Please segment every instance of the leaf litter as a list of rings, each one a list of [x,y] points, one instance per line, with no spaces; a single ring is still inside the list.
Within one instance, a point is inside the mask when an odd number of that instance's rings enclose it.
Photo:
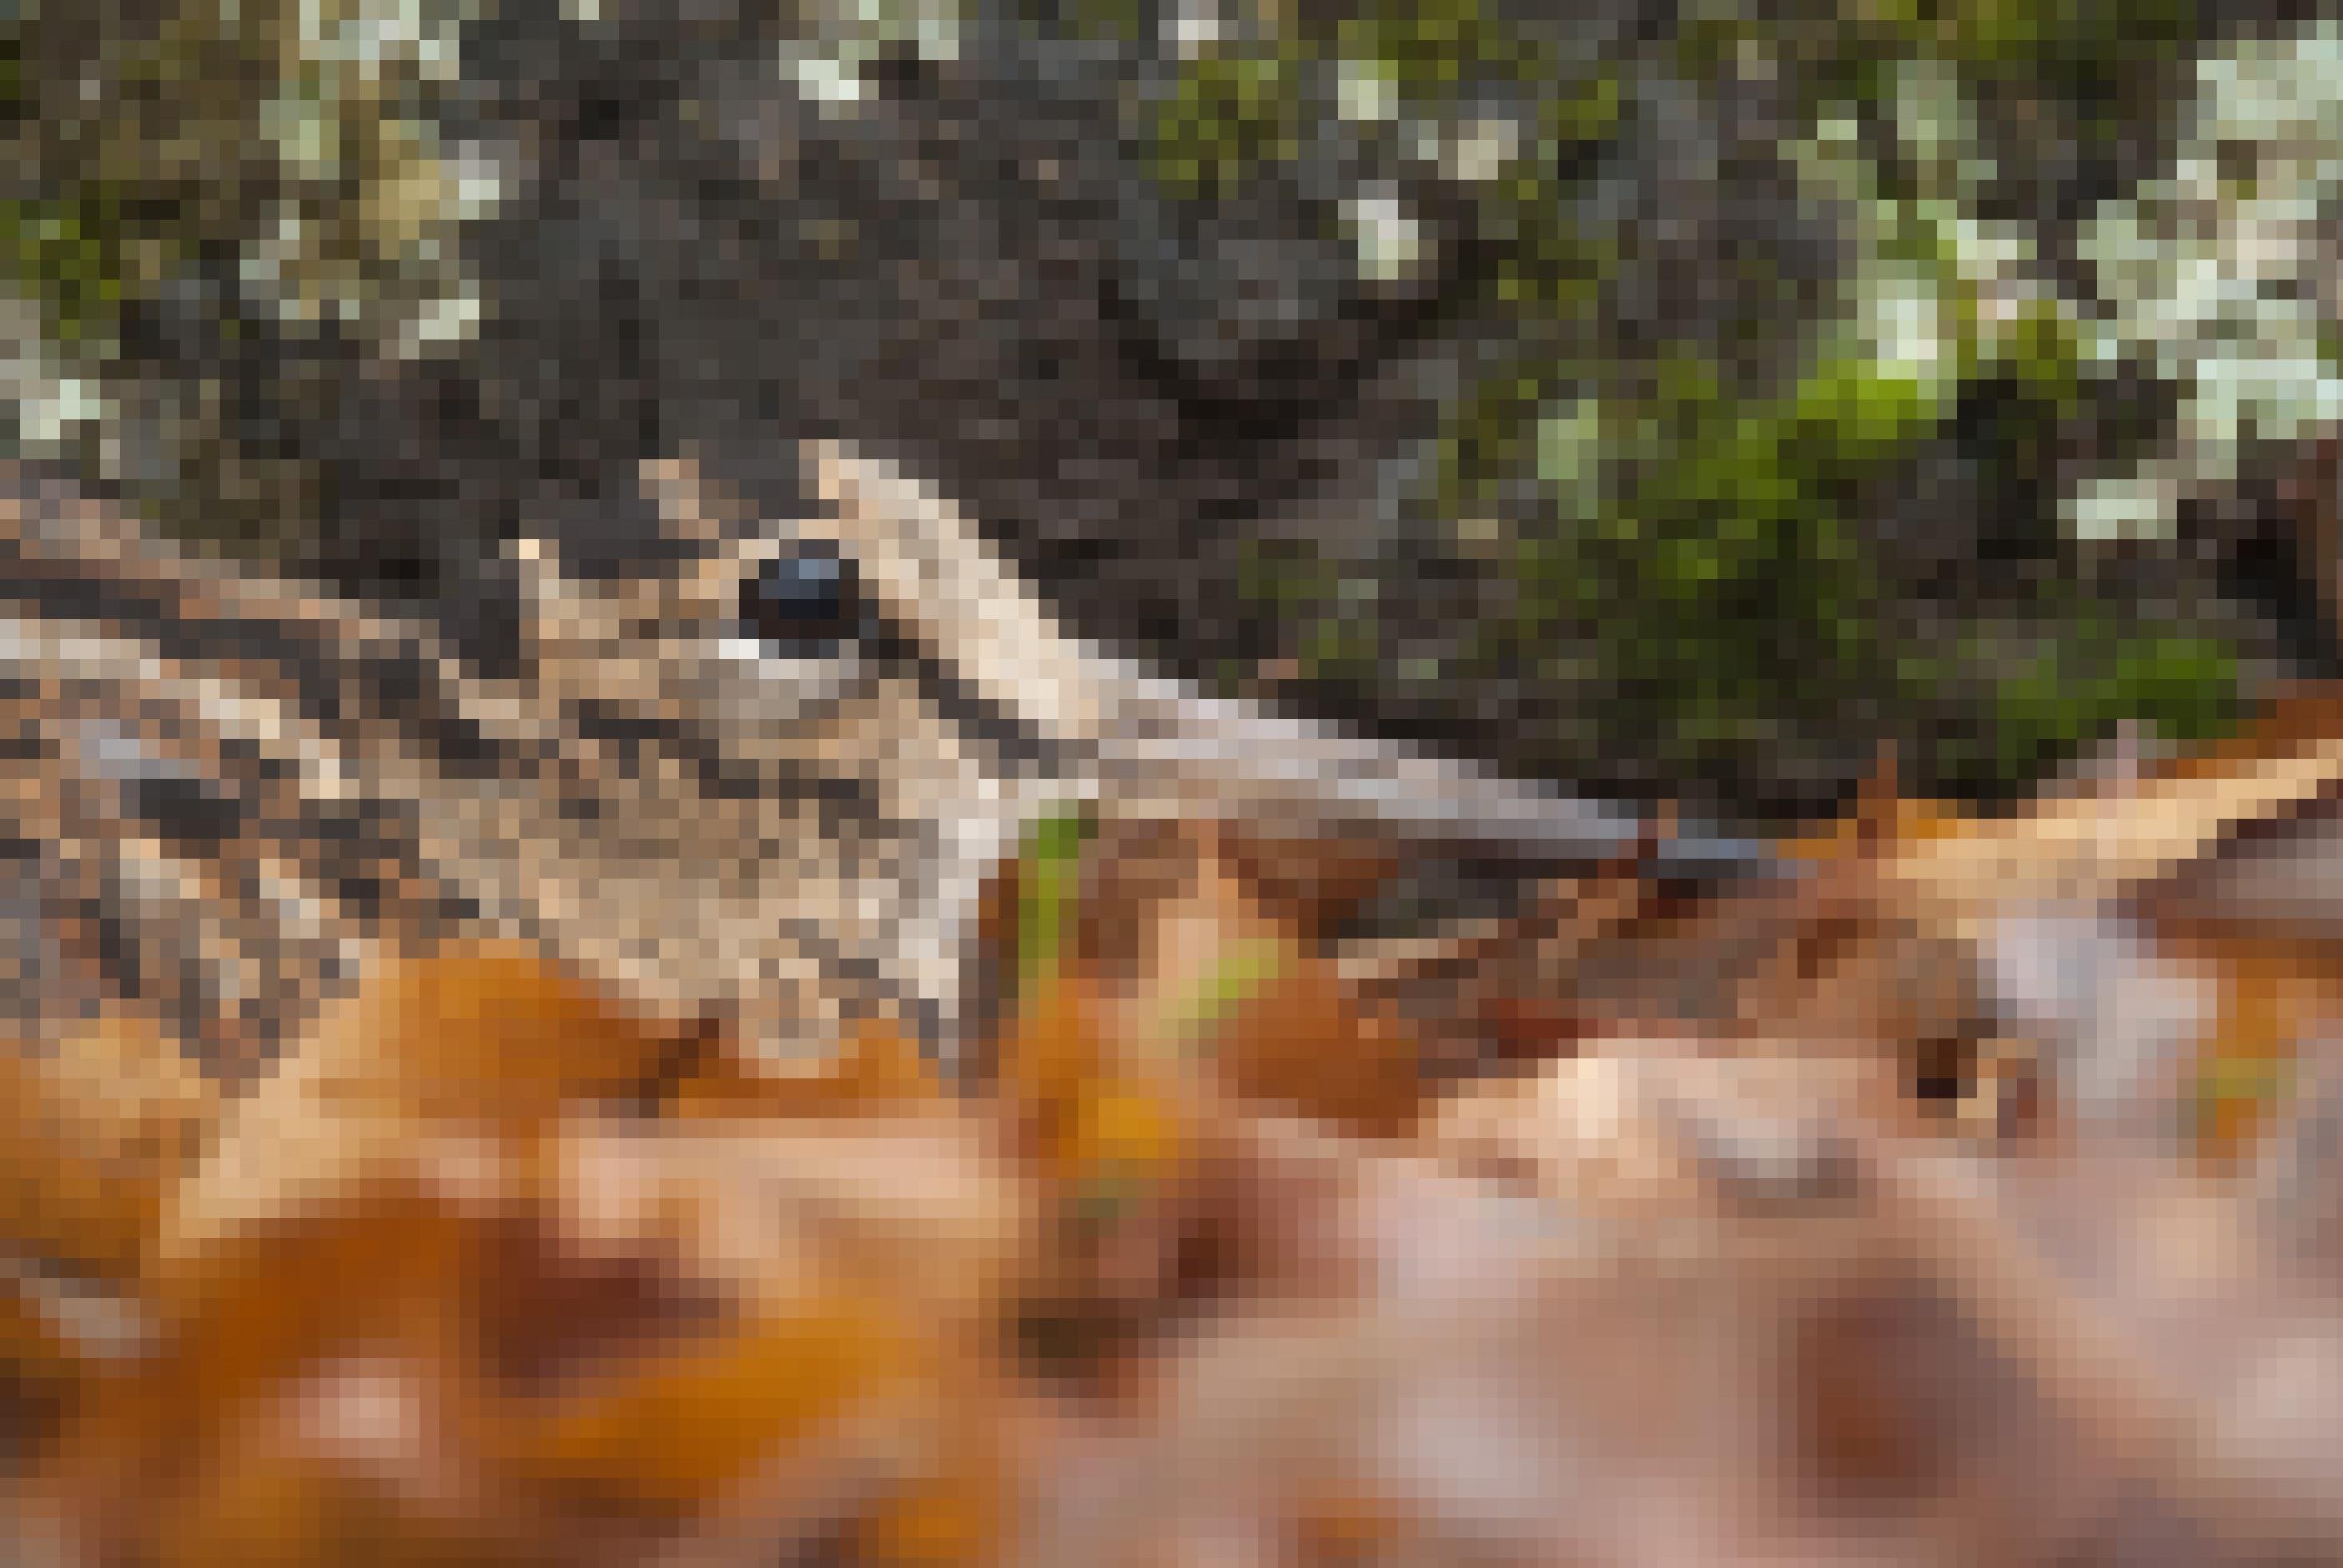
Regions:
[[[1101,818],[1044,823],[996,876],[982,924],[990,1032],[956,1081],[880,1024],[794,1072],[750,1057],[715,1020],[640,1017],[519,946],[444,947],[396,955],[255,1085],[224,1096],[146,1021],[106,1017],[2,1056],[0,1344],[11,1560],[63,1564],[407,1563],[1584,1564],[2320,1562],[2343,1556],[2343,1328],[2336,880],[2343,704],[2312,693],[2221,750],[2081,779],[1993,819],[1906,798],[1885,777],[1843,825],[1784,848],[1809,874],[1755,890],[1684,892],[1631,855],[1461,919],[1391,932],[1360,913],[1408,869],[1384,845],[1257,841],[1239,823]]]

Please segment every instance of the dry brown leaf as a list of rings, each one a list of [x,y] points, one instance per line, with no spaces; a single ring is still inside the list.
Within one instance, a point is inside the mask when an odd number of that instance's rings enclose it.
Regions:
[[[1820,1561],[1835,1541],[1831,1522],[1799,1514],[1773,1353],[1803,1302],[1847,1264],[1848,1237],[1815,1241],[1803,1267],[1753,1269],[1762,1246],[1719,1259],[1694,1237],[1591,1203],[1587,1211],[1290,1121],[1252,1123],[1264,1182],[1315,1206],[1303,1227],[1345,1257],[1196,1327],[1171,1356],[1159,1412],[1131,1448],[1103,1446],[1031,1560],[1041,1564],[1210,1562],[1212,1541],[1291,1562],[1298,1503],[1345,1494],[1389,1499],[1404,1512],[1413,1559],[1436,1562],[1648,1563]],[[1131,1549],[1166,1542],[1181,1549],[1153,1558]],[[1885,1552],[1864,1561],[1911,1561]]]
[[[1779,847],[1787,858],[1820,865],[1843,864],[1866,859],[1883,847],[1899,847],[1906,852],[1916,852],[1924,846],[1961,837],[1976,829],[1976,817],[1951,803],[1907,797],[1900,797],[1837,820],[1820,829],[1785,840]]]
[[[2237,744],[2188,758],[2139,779],[2048,796],[2030,808],[2005,818],[1971,818],[1947,829],[1921,807],[1916,829],[1882,846],[1875,863],[1885,879],[1946,918],[1959,920],[2028,902],[2107,900],[2167,877],[2217,848],[2243,825],[2288,817],[2334,797],[2343,786],[2343,724],[2323,701],[2304,704]]]
[[[1051,1170],[1060,1165],[1084,1101],[1113,1068],[1107,1055],[1101,1022],[1102,1006],[1092,987],[1073,977],[1061,977],[1035,986],[1021,1001],[992,1049],[996,1093],[1028,1144]]]
[[[2300,1068],[2299,1054],[2343,1020],[2343,973],[2331,943],[2289,942],[2268,937],[2203,936],[2170,938],[2166,947],[2177,961],[2192,965],[2213,976],[2218,996],[2214,1019],[2187,1058],[2186,1082],[2175,1086],[2174,1099],[2190,1117],[2196,1152],[2215,1168],[2226,1167],[2247,1154],[2257,1136],[2284,1111]]]
[[[450,1541],[521,1543],[545,1562],[577,1562],[579,1541],[651,1543],[750,1483],[877,1466],[878,1501],[902,1496],[902,1552],[943,1529],[944,1494],[920,1505],[912,1494],[940,1475],[976,1487],[983,1448],[946,1419],[955,1362],[984,1354],[1005,1278],[1023,1249],[1014,1184],[989,1160],[970,1126],[924,1119],[806,1125],[786,1136],[769,1123],[569,1123],[488,1202],[455,1200],[412,1174],[374,1178],[305,1220],[246,1230],[212,1250],[174,1298],[179,1332],[159,1362],[110,1382],[70,1432],[51,1482],[86,1530],[183,1529],[189,1541],[274,1545],[323,1540],[390,1483],[417,1493],[398,1541],[443,1528]],[[430,1439],[351,1454],[270,1413],[334,1405],[323,1368],[399,1368],[428,1392]],[[840,1451],[869,1415],[912,1435],[874,1455]],[[822,1482],[813,1501],[853,1518],[870,1506],[859,1478],[845,1493]],[[950,1464],[934,1472],[928,1451],[940,1442]]]
[[[401,959],[325,1013],[297,1051],[232,1111],[212,1156],[176,1191],[163,1228],[163,1252],[178,1266],[246,1226],[327,1205],[350,1185],[413,1156],[417,1143],[446,1132],[495,1141],[522,1136],[579,1101],[640,1098],[698,1047],[701,1030],[636,1018],[520,944],[487,944]]]
[[[1112,1045],[1118,1073],[1270,1109],[1319,1117],[1342,1127],[1383,1137],[1396,1134],[1411,1121],[1425,1091],[1421,1045],[1392,1015],[1363,1006],[1349,981],[1279,906],[1291,898],[1264,890],[1257,879],[1276,865],[1259,843],[1245,844],[1212,824],[1187,824],[1139,844],[1110,833],[1094,851],[1103,863],[1081,908],[1086,928],[1112,932],[1114,960],[1091,968],[1089,978],[1101,1000],[1094,1025]],[[1103,936],[1092,940],[1089,956],[1098,959]]]
[[[325,1065],[319,1089],[334,1102],[373,1101],[413,1116],[507,1128],[543,1118],[583,1099],[632,1095],[697,1037],[698,1026],[643,1020],[522,944],[458,946],[395,962],[305,1043],[302,1058]]]
[[[1270,836],[1237,824],[1223,831],[1220,845],[1230,869],[1272,918],[1307,940],[1313,939],[1372,898],[1398,871],[1399,859],[1388,846],[1363,839],[1301,838],[1291,834]]]
[[[230,1476],[246,1451],[240,1432],[306,1370],[352,1344],[384,1349],[435,1367],[456,1364],[448,1303],[460,1299],[458,1281],[477,1269],[478,1241],[460,1219],[424,1194],[385,1187],[341,1223],[239,1241],[235,1263],[166,1294],[171,1333],[148,1361],[87,1380],[80,1411],[61,1437],[45,1482],[89,1551],[80,1561],[106,1561],[185,1509],[201,1510],[205,1490]]]
[[[785,1305],[817,1278],[845,1278],[939,1331],[964,1329],[998,1309],[1005,1282],[1030,1248],[1032,1200],[1025,1182],[993,1151],[990,1131],[973,1118],[924,1116],[777,1125],[760,1119],[682,1125],[581,1121],[565,1127],[540,1158],[532,1186],[538,1208],[573,1247],[588,1253],[663,1259],[680,1277],[719,1287],[737,1299]]]
[[[1029,1250],[1023,1184],[992,1152],[988,1124],[947,1100],[907,1042],[871,1032],[830,1070],[789,1082],[752,1074],[697,1033],[639,1023],[516,949],[464,950],[400,965],[335,1016],[235,1117],[221,1153],[183,1184],[172,1264],[156,1284],[169,1339],[132,1374],[98,1378],[61,1442],[45,1490],[96,1563],[119,1551],[181,1563],[348,1560],[525,1562],[622,1561],[740,1489],[865,1521],[888,1553],[907,1563],[982,1530],[998,1462],[947,1412],[947,1369],[990,1346],[987,1324]],[[357,1453],[337,1437],[405,1406],[434,1412],[403,1442]],[[876,1430],[884,1452],[862,1452],[849,1437]]]
[[[1212,1037],[1212,1048],[1224,1090],[1242,1101],[1269,1110],[1308,1115],[1360,1136],[1384,1138],[1400,1136],[1413,1125],[1431,1088],[1424,1076],[1422,1049],[1413,1033],[1393,1016],[1364,1009],[1332,963],[1298,950],[1253,997],[1235,1005]]]
[[[494,1439],[496,1464],[519,1483],[552,1494],[565,1508],[649,1513],[679,1519],[719,1501],[779,1455],[809,1451],[828,1429],[863,1400],[911,1397],[937,1382],[931,1348],[894,1303],[853,1297],[804,1302],[796,1312],[753,1317],[715,1333],[698,1335],[602,1376],[586,1378],[502,1423]]]
[[[994,1560],[1011,1526],[1007,1506],[1009,1485],[997,1462],[988,1463],[987,1445],[980,1441],[961,1442],[962,1462],[900,1488],[857,1523],[853,1534],[854,1561],[878,1568],[955,1568]]]
[[[1426,1151],[1459,1170],[1525,1184],[1530,1190],[1573,1203],[1623,1203],[1626,1211],[1694,1209],[1694,1173],[1649,1082],[1652,1064],[1634,1054],[1596,1048],[1552,1064],[1529,1080],[1498,1081],[1461,1091],[1442,1104],[1423,1131]]]
[[[1116,1041],[1101,1026],[1109,1010],[1092,986],[1077,977],[1062,976],[1034,988],[1023,1000],[998,1049],[998,1095],[1005,1121],[1036,1181],[1041,1244],[1030,1250],[1018,1289],[1020,1331],[1053,1371],[1097,1382],[1117,1374],[1127,1341],[1169,1292],[1191,1174],[1215,1112],[1208,1096],[1181,1065]]]
[[[1998,1132],[2015,1122],[2097,1130],[2128,1139],[2194,1121],[2211,1135],[2206,1150],[2219,1158],[2268,1117],[2291,1043],[2332,1007],[2314,998],[2317,968],[2271,955],[2330,938],[2332,805],[2343,780],[2343,693],[2320,689],[2278,704],[2234,740],[2110,778],[2077,780],[2005,817],[1979,817],[1876,791],[1850,820],[1790,850],[1825,865],[1821,890],[1852,915],[1828,963],[1812,962],[1814,929],[1791,948],[1797,960],[1742,1007],[1775,1027],[1919,1050],[1918,1072],[1943,1078],[1942,1060],[2029,1063],[1960,1106],[1972,1125]]]
[[[144,1272],[168,1189],[199,1156],[219,1114],[214,1089],[149,1020],[120,1013],[101,1017],[77,1034],[39,1046],[0,1045],[0,1248],[54,1260],[86,1274],[117,1282],[132,1282]]]
[[[200,1467],[201,1480],[168,1497],[146,1523],[151,1561],[173,1568],[240,1568],[246,1564],[455,1564],[461,1568],[548,1568],[559,1558],[503,1526],[496,1509],[475,1493],[478,1480],[446,1407],[452,1395],[440,1368],[373,1354],[328,1362],[293,1381],[250,1420],[222,1428]]]
[[[1603,1216],[1606,1224],[1667,1223],[1690,1219],[1713,1225],[1745,1213],[1842,1213],[1852,1193],[1839,1129],[1882,1072],[1871,1058],[1796,1040],[1765,1041],[1654,1036],[1598,1040],[1524,1081],[1477,1085],[1450,1098],[1428,1123],[1423,1142],[1430,1152],[1461,1168],[1518,1182],[1574,1211]],[[1715,1242],[1728,1251],[1735,1240],[1721,1224]]]
[[[769,1117],[787,1120],[894,1114],[942,1102],[947,1091],[938,1069],[900,1029],[882,1020],[860,1024],[842,1052],[802,1066],[747,1060],[723,1041],[712,1041],[659,1101],[662,1115],[682,1121]]]
[[[39,1303],[20,1292],[0,1292],[0,1367],[9,1378],[60,1378],[68,1376],[78,1362],[68,1336],[39,1309]]]

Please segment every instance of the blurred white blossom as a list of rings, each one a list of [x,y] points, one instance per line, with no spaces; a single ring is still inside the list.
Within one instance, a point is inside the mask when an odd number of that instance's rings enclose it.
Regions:
[[[1386,122],[1396,118],[1399,109],[1398,85],[1394,72],[1385,62],[1371,59],[1344,58],[1339,65],[1337,95],[1340,115],[1346,121],[1362,124]]]
[[[2187,495],[2235,478],[2243,449],[2253,441],[2298,441],[2343,418],[2343,381],[2331,355],[2338,197],[2343,197],[2343,25],[2330,22],[2287,39],[2250,38],[2198,63],[2197,95],[2171,177],[2146,185],[2131,198],[2104,205],[2081,236],[2107,309],[2087,347],[2101,362],[2141,361],[2181,389],[2179,461],[2151,478],[2110,477],[2075,498],[2070,518],[2079,531],[2105,531],[2119,520],[2134,531],[2168,532]]]
[[[827,0],[804,11],[806,32],[782,45],[778,62],[781,74],[809,103],[826,114],[848,113],[872,95],[865,71],[890,49],[909,47],[925,61],[956,61],[961,50],[963,16],[957,0]]]
[[[1398,281],[1414,273],[1423,265],[1427,242],[1422,225],[1395,190],[1375,189],[1357,195],[1344,203],[1344,216],[1354,244],[1361,276],[1381,282]]]

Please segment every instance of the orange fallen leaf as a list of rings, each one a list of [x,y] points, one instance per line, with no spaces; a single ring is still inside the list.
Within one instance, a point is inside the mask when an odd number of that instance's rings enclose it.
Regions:
[[[1130,891],[1111,908],[1085,907],[1087,923],[1117,928],[1129,960],[1119,970],[1096,977],[1091,1028],[1113,1042],[1116,1067],[1123,1075],[1323,1119],[1348,1129],[1386,1135],[1403,1128],[1423,1097],[1421,1046],[1396,1020],[1360,1005],[1333,965],[1316,954],[1249,872],[1246,854],[1260,855],[1259,844],[1240,849],[1232,834],[1202,825],[1170,848],[1156,845],[1151,890],[1144,896]]]
[[[2193,1054],[2189,1072],[2197,1153],[2212,1166],[2225,1165],[2246,1153],[2259,1132],[2282,1111],[2288,1098],[2299,1052],[2343,1017],[2343,986],[2330,943],[2290,942],[2266,936],[2219,936],[2199,933],[2177,939],[2169,948],[2177,959],[2199,966],[2213,977],[2217,999],[2213,1020]]]
[[[997,1306],[1003,1280],[1030,1243],[1027,1183],[994,1151],[990,1130],[976,1121],[922,1114],[885,1119],[627,1123],[587,1119],[565,1127],[545,1148],[528,1185],[532,1207],[578,1256],[655,1258],[679,1279],[719,1290],[730,1299],[787,1304],[818,1281],[850,1279],[868,1293],[893,1302],[940,1332],[970,1324]]]
[[[15,1420],[71,1391],[85,1371],[83,1348],[65,1328],[42,1309],[44,1304],[20,1289],[0,1290],[0,1409]]]
[[[163,1226],[162,1251],[176,1266],[246,1226],[329,1205],[337,1193],[408,1158],[427,1134],[458,1132],[488,1140],[520,1139],[578,1101],[640,1097],[697,1046],[699,1028],[637,1018],[519,943],[454,947],[397,960],[326,1013],[288,1060],[235,1108],[211,1156],[176,1193]]]
[[[767,1117],[791,1119],[890,1114],[941,1102],[947,1091],[940,1072],[913,1041],[891,1023],[873,1020],[860,1026],[839,1056],[797,1069],[782,1064],[744,1061],[734,1050],[721,1047],[705,1053],[660,1101],[662,1114],[681,1121]]]
[[[590,1379],[548,1401],[543,1412],[522,1412],[504,1422],[496,1441],[498,1468],[519,1482],[578,1505],[679,1516],[714,1503],[773,1462],[815,1447],[829,1427],[848,1418],[862,1401],[917,1396],[936,1376],[921,1337],[891,1303],[850,1298],[807,1303],[801,1311],[745,1321],[730,1330],[696,1338],[609,1375]]]
[[[960,1473],[942,1474],[904,1488],[862,1521],[854,1534],[855,1562],[875,1568],[958,1568],[988,1561],[1007,1531],[1002,1481],[980,1464],[964,1465]]]
[[[150,1021],[119,1012],[100,1018],[75,1035],[39,1046],[0,1044],[0,1245],[70,1265],[77,1271],[109,1281],[130,1282],[145,1271],[168,1189],[199,1156],[219,1114],[215,1090]]]
[[[303,1054],[332,1064],[334,1075],[325,1091],[334,1099],[378,1098],[409,1114],[505,1125],[546,1116],[582,1098],[628,1095],[649,1081],[667,1059],[690,1045],[695,1027],[640,1019],[519,943],[495,943],[449,949],[423,957],[399,960],[321,1029]]]
[[[1227,1091],[1245,1102],[1310,1116],[1356,1136],[1399,1136],[1413,1124],[1428,1093],[1418,1040],[1395,1019],[1363,1009],[1331,963],[1296,952],[1280,975],[1235,1008],[1212,1038],[1212,1056]]]

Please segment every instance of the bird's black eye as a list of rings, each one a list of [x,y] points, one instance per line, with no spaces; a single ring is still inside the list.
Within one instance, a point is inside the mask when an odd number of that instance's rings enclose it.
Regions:
[[[819,546],[799,545],[761,564],[756,574],[742,582],[739,616],[746,630],[769,649],[792,658],[832,654],[854,634],[859,613],[857,584],[851,565],[835,552]]]

